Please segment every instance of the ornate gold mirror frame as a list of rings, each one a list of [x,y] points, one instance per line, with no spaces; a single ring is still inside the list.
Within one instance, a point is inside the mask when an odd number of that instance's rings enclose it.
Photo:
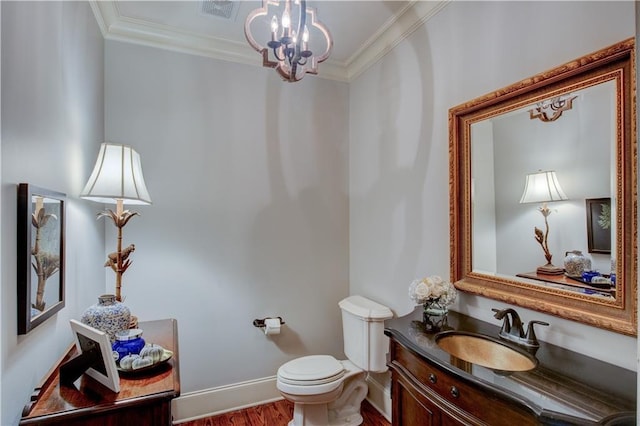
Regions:
[[[619,43],[585,56],[450,109],[449,114],[450,154],[450,219],[451,279],[459,290],[539,311],[628,335],[637,335],[637,164],[635,70],[634,38]],[[604,82],[612,82],[615,87],[613,119],[612,166],[615,170],[611,186],[612,205],[615,209],[615,230],[612,234],[611,254],[617,260],[614,271],[617,276],[617,284],[610,297],[596,297],[592,295],[537,283],[515,276],[473,270],[473,240],[471,126],[475,123],[556,99]],[[563,253],[557,253],[556,264],[562,264]],[[532,232],[533,226],[522,232]]]

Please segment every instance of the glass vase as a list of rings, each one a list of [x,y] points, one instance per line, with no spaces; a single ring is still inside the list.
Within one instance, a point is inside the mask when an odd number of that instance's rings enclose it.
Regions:
[[[437,300],[431,300],[433,301],[428,301],[423,304],[424,314],[426,316],[445,316],[448,312],[448,307]]]
[[[423,303],[423,322],[426,333],[436,333],[448,327],[447,319],[448,307],[437,300],[431,300]]]

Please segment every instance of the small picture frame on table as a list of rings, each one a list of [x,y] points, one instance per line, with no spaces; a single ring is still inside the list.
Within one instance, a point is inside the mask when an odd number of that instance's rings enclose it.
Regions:
[[[73,331],[78,355],[74,358],[61,366],[60,377],[62,384],[71,385],[81,374],[85,373],[114,392],[118,393],[120,389],[119,375],[117,370],[110,340],[107,334],[92,327],[86,325],[76,320],[71,319],[70,324]]]

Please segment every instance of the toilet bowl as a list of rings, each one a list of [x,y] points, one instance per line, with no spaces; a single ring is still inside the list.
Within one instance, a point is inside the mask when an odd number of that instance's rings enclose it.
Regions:
[[[345,360],[338,360],[329,355],[312,355],[294,359],[282,365],[277,371],[277,388],[284,398],[294,403],[293,419],[289,422],[289,426],[340,426],[359,425],[363,421],[360,411],[361,403],[369,392],[365,379],[369,371],[381,372],[386,370],[386,352],[388,348],[388,340],[383,333],[383,321],[392,317],[392,313],[388,308],[360,296],[351,296],[339,302],[342,312],[345,353],[349,359]]]
[[[362,400],[366,397],[368,389],[365,381],[366,373],[347,360],[339,361],[329,355],[313,355],[292,360],[280,367],[277,376],[277,387],[283,397],[294,403],[294,416],[288,426],[337,426],[358,425],[362,423],[362,418],[359,412]]]

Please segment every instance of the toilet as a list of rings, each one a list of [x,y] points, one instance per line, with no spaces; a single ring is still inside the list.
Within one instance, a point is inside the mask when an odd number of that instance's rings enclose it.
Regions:
[[[369,391],[365,380],[368,372],[383,372],[387,370],[386,361],[386,354],[388,350],[388,339],[384,334],[384,320],[392,318],[393,314],[389,308],[361,296],[355,295],[342,300],[338,303],[342,313],[344,351],[348,360],[338,360],[328,355],[313,355],[294,359],[282,365],[277,371],[277,388],[284,398],[294,403],[293,419],[287,424],[291,426],[336,426],[359,425],[363,420],[359,407]]]

